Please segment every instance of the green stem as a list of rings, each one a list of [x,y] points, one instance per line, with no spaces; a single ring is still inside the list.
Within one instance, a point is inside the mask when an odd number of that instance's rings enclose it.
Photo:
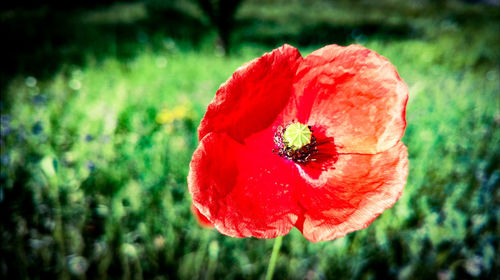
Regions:
[[[271,280],[273,276],[274,272],[274,271],[278,257],[279,252],[282,242],[283,236],[280,236],[276,238],[275,239],[272,252],[266,275],[265,280]]]

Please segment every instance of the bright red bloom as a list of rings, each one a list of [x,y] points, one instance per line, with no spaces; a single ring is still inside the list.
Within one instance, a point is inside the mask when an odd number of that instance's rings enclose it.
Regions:
[[[212,223],[202,214],[200,212],[192,203],[191,208],[191,210],[197,221],[202,227],[211,228],[213,227]]]
[[[219,88],[204,117],[198,130],[200,143],[192,158],[188,180],[188,185],[198,217],[204,217],[222,233],[234,237],[272,238],[286,234],[296,226],[308,240],[315,241],[331,240],[367,226],[384,210],[392,206],[402,193],[408,172],[407,149],[401,141],[406,125],[405,110],[408,97],[407,87],[389,61],[371,50],[355,45],[344,47],[331,44],[303,58],[295,47],[285,45],[237,69],[231,78]],[[283,139],[283,133],[288,125],[298,122],[308,126],[312,132],[311,143],[300,149],[291,149]]]

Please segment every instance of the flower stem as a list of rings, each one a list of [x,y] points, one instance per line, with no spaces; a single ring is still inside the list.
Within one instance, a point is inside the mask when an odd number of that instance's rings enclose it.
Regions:
[[[283,236],[280,236],[276,238],[275,239],[270,260],[269,263],[266,275],[265,280],[270,280],[272,279],[275,267],[278,257],[279,252],[282,242]]]

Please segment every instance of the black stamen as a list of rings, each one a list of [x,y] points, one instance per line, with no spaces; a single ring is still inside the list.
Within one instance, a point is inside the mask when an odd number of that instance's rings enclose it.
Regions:
[[[310,162],[316,162],[320,161],[325,163],[332,160],[335,161],[336,157],[336,153],[333,150],[333,153],[319,153],[318,146],[329,144],[333,145],[333,138],[326,138],[319,141],[312,134],[310,143],[305,145],[298,149],[294,149],[288,145],[290,143],[287,143],[283,136],[286,129],[286,127],[279,126],[274,136],[274,141],[276,148],[272,151],[282,157],[300,164],[306,164]],[[321,169],[325,169],[331,166],[329,164],[321,164]],[[313,132],[312,127],[308,126],[312,133]]]

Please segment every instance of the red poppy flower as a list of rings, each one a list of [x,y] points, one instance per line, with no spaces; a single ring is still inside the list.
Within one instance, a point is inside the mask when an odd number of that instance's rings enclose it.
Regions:
[[[402,193],[408,172],[407,150],[401,140],[406,125],[405,110],[408,97],[407,87],[389,61],[371,50],[355,45],[345,47],[330,45],[320,49],[303,58],[295,47],[285,45],[237,69],[233,76],[219,88],[204,117],[198,130],[200,143],[192,158],[188,180],[188,185],[198,217],[203,217],[224,234],[235,237],[272,238],[286,234],[294,227],[298,228],[308,240],[315,241],[331,240],[367,226],[384,210],[392,206]]]

